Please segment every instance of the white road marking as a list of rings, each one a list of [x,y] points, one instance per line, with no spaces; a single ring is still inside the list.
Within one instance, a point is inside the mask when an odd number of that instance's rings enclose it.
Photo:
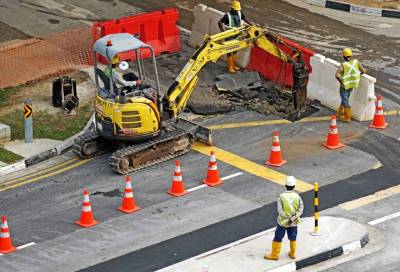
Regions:
[[[32,246],[36,244],[34,242],[30,242],[30,243],[20,246],[15,249],[19,250],[30,246]],[[0,253],[0,256],[5,255],[5,254]]]
[[[381,218],[376,219],[367,223],[370,225],[376,225],[384,222],[395,218],[400,217],[400,212],[395,212],[397,213],[394,213],[390,215],[385,216]]]
[[[243,172],[238,172],[236,173],[235,173],[231,175],[225,176],[227,177],[222,177],[221,180],[223,181],[239,176],[243,174]],[[205,185],[207,184],[203,184],[189,189],[186,191],[191,192],[192,192],[209,186]]]

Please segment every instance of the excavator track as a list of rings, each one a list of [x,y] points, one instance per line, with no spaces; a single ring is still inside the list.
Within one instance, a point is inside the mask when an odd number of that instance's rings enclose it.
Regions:
[[[91,131],[87,131],[75,139],[74,144],[72,148],[73,152],[77,154],[80,158],[85,159],[87,159],[93,157],[98,154],[99,150],[100,151],[98,147],[99,141],[105,141],[93,130],[89,130]]]
[[[164,132],[159,137],[140,144],[135,144],[116,151],[110,156],[109,165],[111,166],[112,170],[120,174],[125,174],[145,168],[174,158],[186,153],[191,150],[191,146],[194,141],[194,135],[187,131],[177,128],[170,128]]]

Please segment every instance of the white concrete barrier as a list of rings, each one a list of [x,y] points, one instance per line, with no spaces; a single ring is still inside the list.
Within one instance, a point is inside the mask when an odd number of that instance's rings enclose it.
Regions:
[[[334,110],[336,110],[340,103],[339,86],[339,82],[335,79],[335,74],[340,64],[338,62],[318,54],[312,56],[310,61],[313,71],[310,77],[309,83],[307,87],[308,91],[308,97],[311,99],[315,99],[320,101],[322,105],[326,106]],[[361,78],[360,86],[351,93],[350,102],[353,111],[352,118],[358,121],[367,121],[373,119],[375,108],[375,92],[374,87],[376,80],[375,78],[368,75],[363,75]]]
[[[192,25],[192,29],[189,41],[189,45],[193,47],[199,47],[203,42],[206,34],[211,35],[216,34],[220,32],[217,22],[224,16],[224,12],[206,6],[202,4],[198,4],[200,5],[195,6],[193,11],[194,17],[194,22]],[[247,48],[238,52],[237,59],[237,65],[243,68],[246,68],[250,60],[251,48]]]

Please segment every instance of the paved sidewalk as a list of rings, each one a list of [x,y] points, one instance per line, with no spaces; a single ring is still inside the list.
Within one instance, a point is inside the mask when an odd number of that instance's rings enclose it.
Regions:
[[[4,148],[10,151],[26,158],[40,153],[52,148],[53,148],[62,143],[62,141],[50,139],[33,139],[33,143],[25,143],[24,140],[17,140],[4,144]]]
[[[299,228],[297,247],[297,259],[294,261],[287,256],[289,249],[289,243],[286,237],[284,241],[279,261],[268,261],[263,258],[266,252],[270,252],[271,244],[274,234],[274,228],[244,239],[192,258],[161,270],[158,272],[218,272],[227,271],[232,272],[249,271],[256,272],[277,271],[288,272],[317,263],[343,254],[347,254],[354,250],[361,248],[361,244],[368,242],[368,233],[366,227],[356,222],[346,219],[334,217],[322,217],[319,219],[321,234],[320,236],[313,236],[309,233],[313,230],[314,219],[309,217],[304,219]]]

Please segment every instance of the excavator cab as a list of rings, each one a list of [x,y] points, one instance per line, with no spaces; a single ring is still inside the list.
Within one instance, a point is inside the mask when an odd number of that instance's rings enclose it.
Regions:
[[[105,36],[96,41],[93,48],[94,56],[94,66],[95,82],[97,90],[95,105],[96,114],[95,117],[97,133],[106,139],[134,142],[137,142],[157,137],[161,130],[161,98],[157,67],[154,50],[150,45],[146,44],[133,35],[126,33],[118,33]],[[150,55],[153,66],[155,78],[155,87],[148,85],[143,62],[143,54]],[[115,82],[113,73],[118,73],[121,78],[128,82],[140,80],[142,82],[136,86],[122,85],[121,82]],[[131,69],[129,73],[126,73],[130,67],[128,62],[123,61],[113,65],[114,58],[135,60],[136,64],[130,66],[137,67],[135,71]],[[106,60],[108,67],[103,68],[99,67],[98,59]]]

